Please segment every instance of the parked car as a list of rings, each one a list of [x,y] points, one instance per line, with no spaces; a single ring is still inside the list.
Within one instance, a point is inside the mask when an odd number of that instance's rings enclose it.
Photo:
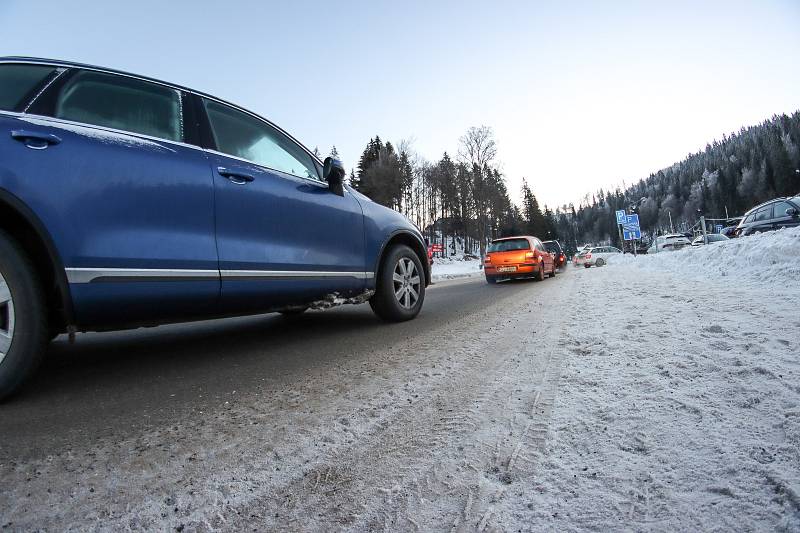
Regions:
[[[530,236],[517,236],[493,240],[489,247],[484,262],[484,269],[487,282],[491,284],[509,279],[532,278],[539,280],[544,280],[546,275],[553,277],[557,274],[554,260],[543,244],[538,238]]]
[[[671,251],[678,250],[686,246],[690,246],[692,241],[683,234],[668,234],[666,235],[657,237],[656,243],[651,245],[646,254],[656,253],[656,244],[658,247],[658,251]]]
[[[543,243],[548,252],[550,253],[553,258],[555,262],[556,269],[559,269],[565,266],[566,262],[566,255],[563,250],[560,244],[557,240],[551,240],[549,241],[544,241]]]
[[[0,57],[0,243],[0,398],[11,394],[35,371],[50,338],[62,332],[109,330],[205,318],[279,311],[295,314],[332,295],[349,302],[369,301],[374,311],[388,322],[412,319],[420,312],[430,278],[428,254],[420,231],[402,215],[377,204],[344,184],[345,169],[331,157],[323,162],[285,131],[258,115],[221,99],[181,86],[115,70],[61,61]]]
[[[725,227],[721,230],[720,234],[725,236],[729,238],[734,238],[736,237],[735,232],[737,227],[738,226],[734,225],[733,226],[729,226]]]
[[[623,252],[617,248],[610,246],[605,246],[603,247],[594,247],[587,251],[584,256],[583,266],[586,268],[593,266],[601,267],[608,263],[609,259]]]
[[[724,235],[720,234],[707,234],[706,236],[700,235],[698,236],[692,241],[691,246],[696,247],[702,246],[706,244],[711,244],[731,240]]]
[[[578,267],[583,265],[585,261],[585,255],[591,250],[592,246],[587,244],[582,247],[573,257],[573,266]]]
[[[792,227],[800,225],[800,195],[792,198],[784,197],[777,198],[756,206],[747,212],[737,227],[735,232],[736,236],[744,236],[759,232],[771,231],[787,227]]]

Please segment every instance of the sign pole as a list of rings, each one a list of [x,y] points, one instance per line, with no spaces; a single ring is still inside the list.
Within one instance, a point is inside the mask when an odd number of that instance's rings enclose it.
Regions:
[[[704,244],[708,244],[707,234],[705,218],[706,217],[702,216],[700,218],[700,222],[702,231]]]

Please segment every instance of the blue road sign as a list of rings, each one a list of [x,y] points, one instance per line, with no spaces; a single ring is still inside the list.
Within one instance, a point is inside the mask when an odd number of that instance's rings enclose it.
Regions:
[[[641,238],[641,233],[638,229],[634,230],[623,229],[623,237],[625,241],[636,240],[642,239]]]
[[[616,212],[616,216],[617,224],[624,224],[626,221],[626,214],[624,210],[617,210]]]
[[[638,227],[640,226],[638,214],[632,214],[626,216],[626,223],[629,225],[634,225]]]
[[[716,233],[721,233],[723,229],[723,225],[719,224],[718,223],[715,227]]]

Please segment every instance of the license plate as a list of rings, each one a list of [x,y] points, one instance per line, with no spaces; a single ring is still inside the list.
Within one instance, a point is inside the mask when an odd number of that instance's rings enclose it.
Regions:
[[[497,267],[497,271],[500,272],[516,272],[518,267],[514,266],[506,266],[504,267]]]

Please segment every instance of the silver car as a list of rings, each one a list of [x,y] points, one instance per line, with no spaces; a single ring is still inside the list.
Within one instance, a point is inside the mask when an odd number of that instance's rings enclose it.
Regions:
[[[700,235],[693,240],[691,244],[692,247],[697,247],[709,244],[731,240],[724,235],[720,234],[707,234],[706,236]]]
[[[601,267],[608,263],[610,258],[622,253],[622,251],[612,246],[606,246],[602,247],[596,247],[592,248],[585,253],[583,264],[585,268],[589,268],[593,266]]]

